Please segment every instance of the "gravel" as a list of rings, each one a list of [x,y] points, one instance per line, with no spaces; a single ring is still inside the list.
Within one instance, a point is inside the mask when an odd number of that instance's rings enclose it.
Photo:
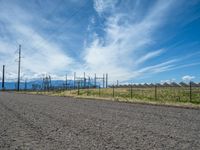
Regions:
[[[70,150],[75,150],[79,149],[84,150],[102,150],[106,149],[110,150],[117,149],[123,150],[145,149],[149,150],[150,149],[170,149],[200,150],[200,110],[196,109],[189,109],[148,105],[123,103],[99,100],[82,100],[65,97],[53,97],[38,95],[30,95],[2,92],[4,93],[0,93],[0,150],[40,150],[53,150],[57,149]]]

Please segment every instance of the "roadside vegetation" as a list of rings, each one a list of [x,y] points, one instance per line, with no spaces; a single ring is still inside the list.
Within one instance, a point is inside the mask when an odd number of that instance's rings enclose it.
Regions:
[[[113,87],[111,88],[103,88],[81,89],[69,89],[67,90],[65,89],[45,91],[37,91],[27,92],[25,93],[36,94],[42,94],[52,96],[66,96],[82,98],[99,99],[118,101],[129,102],[140,102],[157,104],[188,105],[192,105],[199,106],[200,102],[200,88],[196,87],[191,89],[188,87],[162,87],[136,88],[129,87],[125,88],[119,88]]]

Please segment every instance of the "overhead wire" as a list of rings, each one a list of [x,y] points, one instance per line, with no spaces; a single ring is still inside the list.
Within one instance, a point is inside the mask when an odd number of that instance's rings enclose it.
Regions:
[[[84,5],[79,8],[73,12],[70,16],[67,17],[67,20],[63,21],[60,25],[59,24],[56,31],[57,32],[53,31],[50,33],[48,33],[48,37],[44,40],[49,41],[53,38],[53,36],[56,34],[58,34],[58,31],[60,35],[62,32],[59,32],[59,30],[61,30],[64,26],[65,24],[66,26],[66,22],[67,23],[75,16],[83,9],[84,9],[90,0],[87,0]],[[39,45],[43,42],[41,41],[40,41],[36,44]]]

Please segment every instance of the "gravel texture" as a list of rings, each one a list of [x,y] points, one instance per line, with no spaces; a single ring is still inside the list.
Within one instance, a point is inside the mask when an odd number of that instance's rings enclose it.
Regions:
[[[122,150],[137,149],[157,149],[170,149],[200,150],[200,110],[158,106],[136,104],[118,103],[118,102],[94,100],[81,100],[64,97],[53,97],[37,95],[29,95],[3,92],[5,93],[0,93],[0,149],[3,150],[11,149],[15,150],[52,150],[62,149],[65,150],[75,150],[79,149],[84,150],[106,150],[118,149]]]

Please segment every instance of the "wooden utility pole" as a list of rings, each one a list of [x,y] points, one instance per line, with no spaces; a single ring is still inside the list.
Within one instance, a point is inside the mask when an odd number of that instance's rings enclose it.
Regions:
[[[19,54],[18,67],[18,76],[17,89],[19,92],[20,88],[20,69],[21,65],[20,67],[21,63],[21,45],[19,45]]]

